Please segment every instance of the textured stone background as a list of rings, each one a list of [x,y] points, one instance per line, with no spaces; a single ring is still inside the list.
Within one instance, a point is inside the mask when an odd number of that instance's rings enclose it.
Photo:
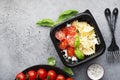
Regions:
[[[35,24],[37,20],[44,18],[50,18],[54,20],[56,20],[59,14],[60,13],[65,10],[70,9],[75,9],[80,11],[78,12],[82,12],[88,9],[91,11],[97,22],[105,40],[107,48],[109,46],[111,39],[111,38],[108,25],[104,15],[104,11],[108,6],[112,11],[114,7],[118,7],[120,10],[120,0],[0,0],[0,80],[14,80],[16,74],[21,71],[28,67],[35,65],[42,64],[47,64],[47,58],[50,56],[54,56],[57,60],[57,66],[61,68],[64,66],[60,60],[58,56],[50,39],[49,32],[50,32],[50,28],[44,27],[37,27]],[[102,64],[105,70],[105,74],[102,80],[119,80],[120,78],[120,63],[118,64],[108,64],[105,57],[106,53],[106,51],[103,55],[93,60],[78,67],[74,68],[75,76],[74,75],[75,80],[89,80],[89,79],[86,74],[86,70],[88,66],[92,63],[97,63]],[[120,45],[120,33],[119,35],[120,29],[120,16],[119,14],[117,25],[116,33],[116,37],[118,45]]]

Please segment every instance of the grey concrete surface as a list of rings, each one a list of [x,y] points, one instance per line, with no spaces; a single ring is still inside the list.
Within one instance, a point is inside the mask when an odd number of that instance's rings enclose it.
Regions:
[[[0,80],[14,80],[16,74],[21,71],[31,66],[41,64],[47,64],[47,59],[50,55],[51,56],[55,57],[57,61],[57,66],[61,68],[64,66],[58,56],[52,43],[49,35],[50,29],[51,28],[43,27],[37,27],[35,23],[39,20],[45,18],[50,18],[54,20],[56,20],[59,14],[60,13],[65,10],[70,9],[75,9],[80,11],[78,12],[82,12],[88,9],[90,10],[99,26],[100,29],[102,33],[106,43],[107,48],[108,47],[111,41],[111,36],[107,22],[105,18],[104,13],[105,8],[111,8],[109,9],[113,10],[113,8],[118,7],[120,11],[120,0],[0,0]],[[107,63],[106,59],[106,55],[107,51],[105,51],[105,53],[101,56],[91,61],[79,66],[80,67],[73,68],[75,74],[73,77],[77,80],[89,80],[86,73],[87,68],[90,64],[95,63],[97,63],[102,64],[105,70],[105,74],[102,80],[120,80],[120,63],[116,64],[111,64]],[[116,38],[118,44],[120,47],[120,13],[117,21]]]

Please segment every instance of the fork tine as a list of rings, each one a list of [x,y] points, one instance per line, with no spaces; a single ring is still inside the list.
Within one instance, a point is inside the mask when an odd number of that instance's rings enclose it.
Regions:
[[[108,55],[107,53],[106,57],[109,63],[113,63],[114,62],[113,57],[114,59],[113,54],[113,53],[109,51],[108,50]]]
[[[119,51],[111,51],[113,52],[109,51],[106,57],[107,57],[107,59],[109,63],[113,63],[117,61],[118,63],[120,60],[120,56]]]
[[[114,60],[117,60],[117,51],[115,51],[113,55],[114,56]]]
[[[120,53],[119,51],[119,56],[118,54],[119,59],[118,59],[120,63]]]
[[[114,59],[113,54],[111,51],[109,57],[110,55],[110,63],[113,63],[114,62],[113,57]]]
[[[117,51],[113,51],[111,55],[114,56],[110,58],[113,59],[114,62],[117,62],[115,61],[119,62],[120,60],[120,55],[118,49]]]
[[[120,59],[120,55],[119,51],[116,52],[117,56],[117,60],[119,63]]]
[[[111,57],[112,55],[112,60],[111,58],[113,64],[115,62],[115,58],[114,53],[113,51]]]
[[[119,51],[116,51],[117,60],[119,63]]]
[[[106,55],[106,58],[108,62],[110,62],[110,58],[109,60],[110,56],[109,57],[110,53],[109,51]]]

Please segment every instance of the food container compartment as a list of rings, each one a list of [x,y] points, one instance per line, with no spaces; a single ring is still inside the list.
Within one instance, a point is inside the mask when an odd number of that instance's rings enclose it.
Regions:
[[[80,13],[77,15],[68,20],[65,21],[57,25],[51,29],[50,34],[51,39],[53,43],[58,54],[64,65],[68,66],[69,67],[75,67],[81,64],[91,60],[99,56],[104,53],[106,46],[102,35],[96,22],[89,10],[85,10],[87,11]],[[74,63],[70,62],[67,62],[63,56],[63,54],[59,48],[58,46],[59,40],[56,39],[55,34],[56,30],[58,30],[67,25],[68,24],[69,24],[74,21],[76,20],[81,21],[85,21],[90,24],[90,25],[94,27],[94,30],[100,44],[98,45],[96,45],[96,49],[95,54],[88,56],[87,56],[82,60],[78,60],[78,61]]]

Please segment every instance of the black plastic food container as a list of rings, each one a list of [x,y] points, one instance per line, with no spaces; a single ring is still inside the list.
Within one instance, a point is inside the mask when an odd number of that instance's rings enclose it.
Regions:
[[[27,74],[28,72],[28,71],[32,70],[36,71],[41,68],[46,70],[48,72],[50,70],[54,70],[58,76],[58,74],[60,74],[64,75],[65,78],[72,77],[70,75],[61,69],[60,68],[48,65],[43,65],[45,64],[41,65],[36,65],[28,68],[23,71],[22,72],[22,73]],[[16,80],[16,79],[15,78],[15,80]]]
[[[69,67],[74,67],[86,62],[91,60],[92,59],[97,57],[104,53],[106,46],[102,35],[96,22],[89,10],[85,10],[87,11],[80,13],[77,15],[68,20],[67,20],[52,28],[50,32],[50,36],[54,45],[56,50],[57,50],[58,54],[64,65],[68,66]],[[84,57],[86,58],[82,60],[78,60],[78,62],[74,63],[72,63],[68,62],[64,59],[63,54],[60,49],[59,50],[58,43],[59,41],[55,38],[55,34],[56,30],[57,30],[65,26],[67,25],[65,24],[68,24],[74,21],[75,20],[82,21],[86,21],[88,23],[92,26],[94,27],[95,33],[98,38],[100,42],[100,44],[98,45],[96,45],[96,50],[95,54],[94,54],[90,56]]]

